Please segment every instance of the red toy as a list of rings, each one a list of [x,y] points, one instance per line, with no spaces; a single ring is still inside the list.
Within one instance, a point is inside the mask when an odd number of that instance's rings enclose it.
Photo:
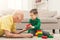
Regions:
[[[37,30],[37,32],[42,32],[42,30]]]
[[[43,39],[47,39],[49,37],[46,36],[42,36]]]
[[[32,24],[27,24],[26,27],[28,27]]]
[[[27,24],[26,26],[26,30],[27,29],[31,27],[31,24]]]

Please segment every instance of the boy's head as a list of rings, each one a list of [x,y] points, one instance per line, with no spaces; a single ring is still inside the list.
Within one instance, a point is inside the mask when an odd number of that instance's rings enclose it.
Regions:
[[[38,13],[37,9],[33,9],[30,11],[30,15],[32,20],[36,19],[36,18],[38,14]]]

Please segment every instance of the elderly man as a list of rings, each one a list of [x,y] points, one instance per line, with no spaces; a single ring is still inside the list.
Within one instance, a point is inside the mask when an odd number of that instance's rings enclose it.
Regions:
[[[11,38],[9,37],[15,38],[19,38],[23,37],[24,38],[28,37],[29,38],[33,36],[32,34],[23,34],[21,33],[27,30],[28,29],[24,29],[18,32],[19,31],[16,31],[15,23],[20,23],[22,20],[24,16],[22,11],[15,11],[13,15],[11,15],[5,16],[0,18],[0,36],[6,35],[4,36]]]

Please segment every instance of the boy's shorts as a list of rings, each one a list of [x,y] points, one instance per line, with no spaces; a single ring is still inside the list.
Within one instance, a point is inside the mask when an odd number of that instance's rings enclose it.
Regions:
[[[34,35],[32,36],[35,36],[36,30],[31,30],[30,33]]]
[[[51,34],[49,32],[43,31],[42,31],[44,36],[49,36]]]

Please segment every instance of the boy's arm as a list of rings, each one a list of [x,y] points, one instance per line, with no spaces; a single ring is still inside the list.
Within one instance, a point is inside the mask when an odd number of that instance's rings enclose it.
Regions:
[[[37,21],[37,24],[31,27],[34,27],[31,29],[40,30],[41,22],[39,18]],[[31,24],[31,21],[30,22]]]
[[[35,29],[34,27],[35,30],[37,28],[39,30],[40,30],[41,22],[39,19],[37,25],[34,25]]]

